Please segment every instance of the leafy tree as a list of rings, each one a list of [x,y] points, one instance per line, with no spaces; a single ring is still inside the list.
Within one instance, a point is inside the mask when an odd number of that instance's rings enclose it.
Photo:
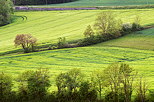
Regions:
[[[106,84],[105,79],[103,72],[104,71],[96,70],[98,71],[94,71],[91,76],[92,85],[96,90],[99,94],[99,96],[100,100],[101,100],[103,88],[107,85],[104,84]]]
[[[13,87],[12,78],[11,77],[3,73],[0,73],[0,102],[5,102],[9,101],[10,98],[12,93],[12,85]]]
[[[96,29],[98,33],[102,35],[108,39],[116,37],[119,37],[120,35],[120,30],[122,29],[121,25],[121,23],[122,25],[121,20],[116,19],[115,13],[114,15],[113,13],[109,11],[110,12],[103,12],[99,14],[94,25],[94,26]]]
[[[110,94],[111,96],[108,97],[111,97],[112,96],[112,101],[117,102],[125,101],[126,102],[131,102],[131,96],[133,91],[133,87],[134,81],[136,77],[137,73],[127,64],[122,64],[124,63],[120,64],[116,63],[115,64],[111,64],[109,67],[104,70],[104,73],[107,81],[105,82],[108,82],[108,85],[111,91]]]
[[[20,84],[19,89],[19,94],[20,98],[22,98],[26,97],[31,100],[33,99],[37,100],[41,100],[42,99],[46,96],[48,88],[51,86],[50,81],[50,79],[48,78],[50,78],[48,70],[40,69],[36,71],[29,71],[25,72],[19,76],[18,80]]]
[[[56,85],[58,89],[58,93],[57,96],[58,100],[63,101],[67,101],[74,100],[76,99],[78,95],[77,96],[78,90],[77,90],[80,86],[82,81],[83,75],[81,72],[81,70],[77,69],[71,69],[71,70],[65,73],[63,73],[59,74],[56,78]]]
[[[135,102],[147,102],[148,99],[147,98],[148,85],[146,81],[141,77],[140,77],[137,83],[136,90],[136,95]]]
[[[17,35],[14,41],[16,47],[17,46],[21,46],[24,50],[25,53],[36,50],[34,48],[34,47],[37,41],[38,40],[31,35],[29,34],[19,34],[21,35]]]
[[[94,31],[92,29],[90,25],[88,25],[84,33],[84,35],[86,38],[94,36]]]
[[[13,12],[13,5],[12,1],[8,0],[0,0],[0,26],[8,24],[11,22],[11,16]]]

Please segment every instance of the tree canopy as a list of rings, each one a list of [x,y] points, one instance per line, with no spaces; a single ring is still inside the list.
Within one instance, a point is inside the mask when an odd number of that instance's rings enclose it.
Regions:
[[[9,0],[0,0],[0,26],[8,24],[11,22],[11,15],[13,12],[13,3]]]

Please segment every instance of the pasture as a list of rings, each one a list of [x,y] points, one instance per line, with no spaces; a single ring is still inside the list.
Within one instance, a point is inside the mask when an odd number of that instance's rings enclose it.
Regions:
[[[0,28],[0,39],[1,37],[0,44],[0,53],[3,53],[7,51],[11,51],[20,48],[15,48],[13,42],[17,34],[31,34],[38,39],[38,43],[42,45],[50,44],[53,43],[57,42],[57,38],[62,37],[66,37],[66,41],[71,41],[80,39],[84,38],[83,33],[85,29],[89,24],[93,25],[97,16],[100,12],[107,11],[105,10],[78,10],[76,11],[45,11],[41,12],[41,11],[21,12],[15,12],[15,15],[18,16],[14,21],[14,23],[1,27]],[[140,16],[141,20],[141,23],[143,26],[153,24],[154,16],[154,9],[134,9],[130,10],[110,10],[116,13],[117,17],[122,19],[124,23],[129,22],[133,22],[134,19],[136,15]],[[24,19],[20,16],[26,16],[27,18],[28,19]]]
[[[67,3],[57,4],[51,4],[47,6],[121,6],[136,5],[145,5],[154,4],[154,1],[152,0],[75,0],[77,1]]]
[[[73,68],[80,68],[85,73],[88,78],[93,70],[106,68],[110,64],[116,62],[121,62],[129,64],[148,80],[154,88],[154,70],[153,72],[154,64],[154,54],[153,49],[154,37],[153,33],[154,29],[153,28],[142,31],[136,32],[114,40],[109,41],[99,44],[91,46],[74,48],[64,49],[51,50],[39,52],[21,54],[15,55],[17,54],[12,54],[4,56],[0,56],[0,72],[4,72],[13,75],[13,77],[17,77],[20,73],[26,70],[34,70],[40,68],[45,68],[49,69],[51,76],[52,81],[55,76],[61,72],[67,71]],[[0,28],[0,53],[4,53],[7,51],[12,51],[16,49],[21,49],[19,48],[15,48],[13,41],[17,34],[31,34],[38,39],[38,45],[44,45],[54,43],[56,43],[58,37],[66,37],[66,41],[71,41],[80,39],[84,38],[83,33],[87,25],[94,23],[98,13],[107,10],[78,10],[76,11],[42,11],[44,12],[39,11],[35,12],[36,11],[24,12],[15,12],[15,15],[18,16],[14,21],[14,23],[1,27]],[[117,18],[121,18],[124,23],[129,22],[133,22],[136,15],[140,16],[141,20],[141,25],[143,26],[150,25],[154,24],[154,9],[138,9],[126,10],[110,10],[116,13]],[[23,19],[22,17],[26,16],[28,19]],[[135,47],[137,49],[131,49]],[[53,89],[56,86],[52,86]]]
[[[150,28],[152,29],[147,29],[143,31],[139,31],[131,34],[126,35],[123,37],[116,39],[104,42],[104,43],[93,45],[99,47],[105,46],[118,47],[134,48],[136,49],[149,50],[153,50],[154,52],[154,28]]]

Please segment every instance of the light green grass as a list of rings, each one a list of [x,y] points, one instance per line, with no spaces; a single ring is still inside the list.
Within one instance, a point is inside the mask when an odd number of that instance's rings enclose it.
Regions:
[[[18,18],[14,23],[1,27],[0,28],[0,53],[17,49],[19,49],[14,47],[14,43],[13,42],[17,34],[31,34],[38,39],[38,43],[41,44],[47,44],[54,43],[56,42],[58,37],[66,37],[67,41],[77,40],[78,39],[82,39],[83,37],[83,33],[87,25],[91,24],[91,26],[94,22],[98,13],[105,11],[106,10],[79,10],[77,11],[46,11],[40,12],[42,11],[32,12],[15,12],[15,15],[20,16],[27,16],[27,20],[22,20],[22,18]],[[134,9],[132,10],[110,10],[118,14],[116,15],[124,21],[122,22],[132,22],[136,15],[139,15],[141,18],[141,24],[144,25],[153,24],[154,22],[154,9]]]
[[[48,6],[119,6],[134,5],[143,5],[154,4],[154,1],[152,0],[75,0],[77,1],[67,3],[57,4],[52,4]]]
[[[56,75],[62,72],[68,71],[70,69],[74,68],[78,68],[82,70],[86,75],[87,77],[90,76],[90,75],[93,70],[106,68],[109,64],[116,62],[122,62],[130,64],[133,68],[137,70],[141,75],[146,77],[146,78],[153,88],[154,86],[154,58],[154,52],[152,51],[138,50],[126,48],[108,47],[102,47],[92,46],[90,47],[81,47],[77,48],[63,49],[48,51],[38,52],[26,54],[16,55],[6,56],[0,57],[0,72],[2,71],[6,73],[12,74],[14,78],[15,77],[25,70],[35,70],[38,68],[45,68],[49,69],[51,76],[52,83],[54,83],[54,79]],[[54,84],[53,84],[52,88],[54,88]]]
[[[120,37],[120,38],[104,42],[104,43],[93,45],[99,47],[105,46],[120,47],[134,48],[139,49],[153,50],[154,52],[154,28],[150,28],[152,29],[143,30],[145,31],[140,31],[130,34],[123,36],[125,37]]]

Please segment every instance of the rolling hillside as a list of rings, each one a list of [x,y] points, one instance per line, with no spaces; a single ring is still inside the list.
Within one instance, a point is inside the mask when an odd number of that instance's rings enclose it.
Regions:
[[[15,12],[15,15],[18,16],[14,23],[1,27],[0,28],[0,39],[1,37],[0,44],[0,53],[6,52],[7,51],[11,51],[20,48],[15,48],[13,43],[14,39],[17,34],[31,34],[37,38],[39,44],[49,44],[57,42],[57,38],[60,37],[66,37],[67,41],[70,41],[79,39],[83,38],[83,33],[87,25],[91,24],[92,25],[96,19],[96,15],[105,10],[81,10],[77,11],[48,11],[40,12],[42,11],[24,12]],[[144,10],[138,9],[139,10],[135,9],[131,10],[113,10],[113,12],[115,12],[119,18],[122,18],[123,22],[131,22],[135,19],[135,15],[139,15],[141,19],[141,23],[142,25],[146,25],[153,24],[154,18],[154,9],[142,9]],[[21,17],[19,16],[26,16],[27,20]]]
[[[154,4],[154,1],[152,0],[76,0],[76,1],[68,3],[58,4],[52,4],[48,6],[120,6],[135,5],[145,5]]]
[[[103,69],[109,65],[110,64],[116,62],[121,62],[130,64],[134,69],[135,69],[150,82],[151,86],[154,87],[154,70],[153,72],[154,64],[154,51],[146,50],[132,49],[130,49],[135,47],[142,46],[142,43],[140,44],[137,43],[139,41],[138,37],[142,38],[142,41],[144,38],[145,42],[147,40],[149,36],[151,44],[144,42],[145,49],[154,47],[153,46],[154,40],[150,39],[154,39],[154,33],[149,33],[154,31],[152,30],[154,29],[150,29],[144,31],[135,33],[135,34],[128,35],[114,41],[110,41],[96,45],[87,47],[82,47],[65,49],[53,50],[38,52],[26,54],[13,55],[7,56],[1,56],[0,59],[0,71],[4,71],[3,72],[12,74],[15,77],[22,72],[26,70],[31,70],[39,68],[45,68],[49,69],[53,77],[51,78],[53,78],[58,74],[61,72],[69,71],[67,70],[74,68],[78,68],[82,69],[84,73],[88,76],[90,75],[91,71],[95,70],[96,69]],[[124,42],[130,41],[133,39],[131,38],[136,38],[136,43],[131,43],[131,44],[126,43]],[[119,47],[109,47],[110,45],[116,43]],[[130,48],[121,48],[121,47],[125,47],[123,43],[129,47]],[[141,35],[139,36],[138,33]],[[144,49],[144,47],[141,48]]]

